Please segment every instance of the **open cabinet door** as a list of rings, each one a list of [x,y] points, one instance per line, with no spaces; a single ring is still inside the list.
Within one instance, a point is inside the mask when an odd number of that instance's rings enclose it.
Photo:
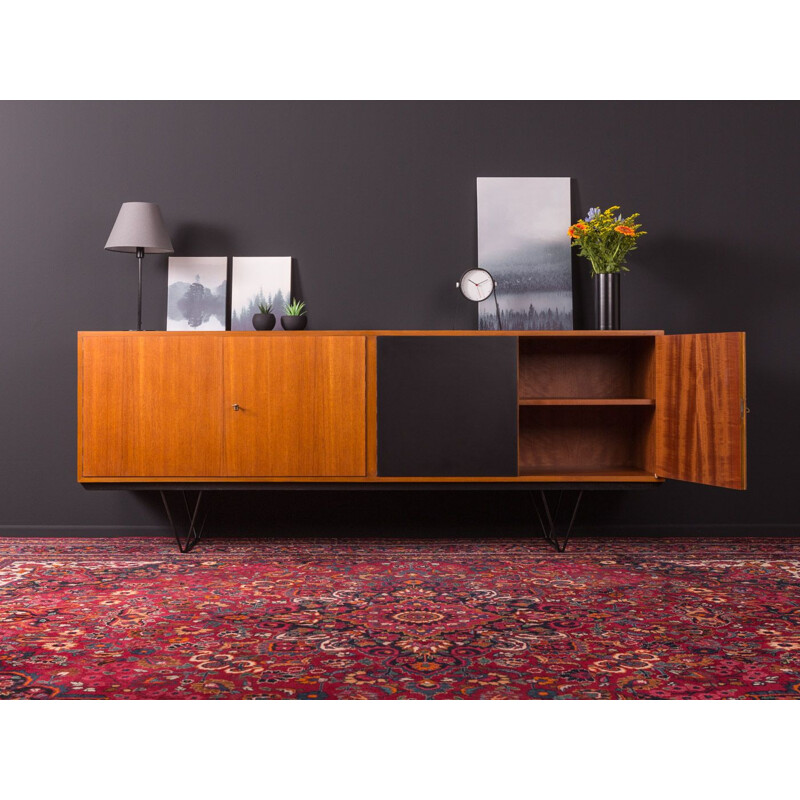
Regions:
[[[745,386],[745,334],[741,332],[727,333],[656,336],[656,402],[657,424],[656,473],[662,477],[735,489],[746,489]]]

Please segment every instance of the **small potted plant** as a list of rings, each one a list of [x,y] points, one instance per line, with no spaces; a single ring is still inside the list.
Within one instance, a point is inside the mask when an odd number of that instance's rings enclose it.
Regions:
[[[282,327],[286,330],[302,330],[306,328],[307,324],[307,320],[305,308],[305,302],[301,302],[293,298],[291,303],[287,304],[285,307],[286,314],[281,316]]]
[[[589,260],[592,268],[592,277],[597,278],[595,289],[596,323],[599,330],[620,329],[620,272],[629,271],[626,265],[626,255],[637,248],[637,239],[646,233],[636,221],[640,214],[635,213],[623,218],[622,214],[615,214],[620,206],[613,206],[602,212],[599,207],[590,208],[586,218],[577,222],[568,229],[568,234],[572,241],[572,247],[579,247],[579,255]]]
[[[276,322],[275,316],[272,312],[272,303],[258,303],[259,313],[254,314],[252,318],[252,323],[255,330],[264,331],[273,329]]]

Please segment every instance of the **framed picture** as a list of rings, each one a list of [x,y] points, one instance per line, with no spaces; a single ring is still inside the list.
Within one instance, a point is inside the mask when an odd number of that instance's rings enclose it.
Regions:
[[[232,262],[231,295],[231,331],[253,331],[252,316],[259,312],[259,304],[270,304],[278,322],[276,327],[280,328],[280,318],[284,311],[285,305],[291,302],[291,257],[233,257]]]
[[[168,261],[168,290],[167,331],[224,331],[226,326],[227,274],[227,257],[172,257]]]
[[[478,266],[488,271],[497,283],[494,296],[479,303],[479,329],[498,329],[498,312],[504,330],[569,330],[573,328],[573,302],[570,240],[566,232],[571,223],[570,178],[477,178],[478,225]]]

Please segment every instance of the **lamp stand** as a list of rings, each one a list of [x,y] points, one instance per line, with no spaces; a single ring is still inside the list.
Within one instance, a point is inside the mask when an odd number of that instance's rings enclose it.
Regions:
[[[142,331],[142,262],[144,255],[144,248],[140,247],[137,247],[136,252],[136,256],[138,260],[138,324],[137,331]]]

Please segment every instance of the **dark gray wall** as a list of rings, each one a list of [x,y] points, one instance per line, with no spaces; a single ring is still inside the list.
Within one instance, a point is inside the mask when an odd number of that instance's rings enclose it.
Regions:
[[[417,103],[132,103],[0,103],[0,327],[0,427],[4,457],[0,462],[0,526],[8,533],[144,533],[164,530],[160,510],[151,497],[126,492],[88,493],[75,482],[75,331],[82,329],[127,329],[135,325],[136,279],[135,258],[102,250],[121,202],[133,199],[160,202],[178,255],[293,255],[297,293],[307,301],[313,328],[474,328],[476,308],[459,297],[453,281],[476,260],[476,176],[572,176],[575,214],[591,205],[620,204],[626,212],[638,210],[648,231],[623,280],[623,326],[666,329],[667,333],[742,330],[748,333],[749,491],[741,493],[672,482],[654,491],[595,497],[578,518],[583,528],[655,531],[793,532],[800,518],[795,489],[800,436],[796,407],[800,394],[800,283],[793,236],[800,157],[798,103],[421,102]],[[315,495],[230,493],[221,496],[212,520],[217,529],[301,532],[523,532],[528,518],[527,497],[506,493],[425,493],[396,495],[334,492]],[[144,323],[149,328],[164,328],[166,301],[166,257],[145,259]],[[585,327],[591,290],[586,263],[575,264],[576,294]]]

